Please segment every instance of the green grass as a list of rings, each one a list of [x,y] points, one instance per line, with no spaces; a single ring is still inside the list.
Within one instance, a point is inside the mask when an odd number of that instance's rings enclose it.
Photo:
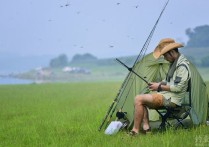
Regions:
[[[176,130],[178,131],[169,130],[163,133],[156,132],[150,135],[133,137],[127,136],[126,132],[121,132],[113,136],[108,136],[103,133],[103,131],[99,132],[97,131],[102,119],[106,113],[107,109],[116,95],[121,83],[119,82],[108,82],[100,83],[97,82],[93,83],[86,83],[46,84],[38,85],[34,84],[28,85],[0,85],[0,146],[61,146],[117,146],[187,146],[209,146],[209,126],[201,126],[187,130]]]

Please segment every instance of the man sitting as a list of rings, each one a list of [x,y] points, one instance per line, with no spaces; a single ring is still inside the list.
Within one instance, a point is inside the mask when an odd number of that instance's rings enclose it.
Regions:
[[[153,109],[154,109],[158,108],[162,106],[171,107],[181,106],[182,100],[186,93],[190,76],[189,62],[177,49],[183,47],[183,45],[175,42],[174,40],[169,38],[166,38],[161,40],[155,49],[153,53],[153,55],[156,59],[160,57],[161,55],[165,58],[164,59],[171,63],[167,74],[166,79],[159,83],[153,82],[152,81],[149,85],[149,89],[154,92],[155,90],[155,93],[145,94],[141,94],[136,96],[134,102],[134,125],[130,133],[130,135],[134,135],[138,134],[142,123],[143,123],[143,129],[145,132],[150,130],[150,128],[148,116],[148,111],[147,107]]]

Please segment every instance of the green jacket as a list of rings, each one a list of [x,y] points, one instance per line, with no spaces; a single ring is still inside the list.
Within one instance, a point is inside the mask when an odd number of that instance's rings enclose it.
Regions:
[[[191,73],[189,67],[189,61],[181,54],[177,61],[176,68],[174,72],[173,76],[168,83],[168,81],[166,81],[168,86],[169,84],[170,88],[170,91],[164,91],[158,92],[161,94],[167,99],[171,98],[171,102],[172,102],[180,106],[181,106],[182,101],[186,94],[188,86],[188,82],[191,76]]]

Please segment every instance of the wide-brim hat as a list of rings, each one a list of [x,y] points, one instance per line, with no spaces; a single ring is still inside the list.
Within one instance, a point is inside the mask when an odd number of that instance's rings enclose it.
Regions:
[[[158,59],[160,56],[173,49],[183,47],[183,45],[179,43],[176,43],[173,39],[169,38],[164,38],[166,39],[162,39],[159,43],[155,49],[153,53],[154,58]]]

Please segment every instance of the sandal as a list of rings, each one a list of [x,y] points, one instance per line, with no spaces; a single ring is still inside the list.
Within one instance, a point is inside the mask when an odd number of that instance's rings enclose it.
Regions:
[[[130,136],[137,136],[138,134],[138,133],[132,130],[128,133]]]
[[[143,130],[143,133],[148,134],[152,133],[151,132],[151,126],[149,129]]]

